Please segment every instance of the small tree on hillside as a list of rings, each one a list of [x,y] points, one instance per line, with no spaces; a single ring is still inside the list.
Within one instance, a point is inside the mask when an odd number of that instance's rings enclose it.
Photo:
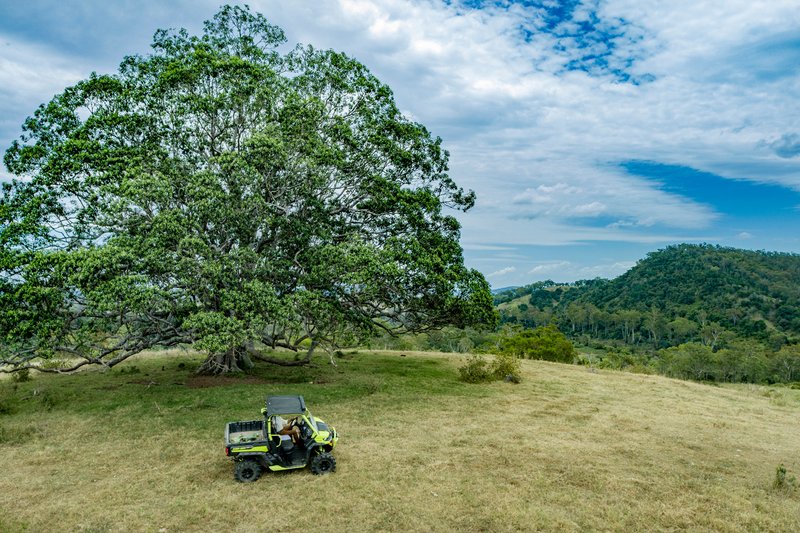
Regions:
[[[698,343],[686,343],[681,345],[660,350],[658,354],[659,358],[659,368],[662,373],[668,376],[684,379],[701,380],[715,380],[717,375],[717,367],[713,350],[708,346]]]
[[[780,382],[795,382],[800,381],[800,345],[787,345],[782,347],[778,353],[774,357],[771,363],[774,380]]]
[[[68,371],[90,363],[112,366],[148,348],[189,343],[209,353],[202,372],[220,373],[247,368],[255,358],[281,364],[307,364],[315,348],[363,338],[378,330],[403,332],[495,322],[489,286],[479,273],[464,267],[457,220],[443,212],[445,206],[466,211],[474,204],[474,194],[460,189],[448,175],[448,154],[424,126],[407,120],[397,109],[390,89],[358,62],[341,53],[298,47],[283,54],[284,32],[247,8],[226,6],[207,23],[201,36],[158,30],[151,55],[125,57],[116,75],[92,75],[41,106],[23,125],[24,136],[6,151],[5,164],[19,179],[3,185],[0,212],[0,370],[13,371],[37,365],[44,358],[78,360],[53,370]],[[261,347],[303,351],[306,355],[293,361],[268,357]]]
[[[574,346],[556,326],[550,325],[538,327],[532,330],[524,330],[501,340],[500,347],[501,353],[512,354],[516,356],[532,359],[538,359],[566,363],[573,363],[576,356]]]

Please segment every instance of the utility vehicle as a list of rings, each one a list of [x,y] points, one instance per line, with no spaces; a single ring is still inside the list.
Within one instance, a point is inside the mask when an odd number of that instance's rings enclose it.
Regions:
[[[302,396],[287,395],[283,396],[268,396],[261,411],[265,418],[259,420],[228,422],[225,429],[225,453],[235,461],[235,478],[242,483],[256,481],[264,470],[276,471],[302,468],[309,465],[313,474],[323,474],[335,471],[336,465],[335,458],[330,453],[338,441],[338,436],[334,428],[321,420],[312,416]],[[278,429],[284,422],[289,430],[278,433]]]

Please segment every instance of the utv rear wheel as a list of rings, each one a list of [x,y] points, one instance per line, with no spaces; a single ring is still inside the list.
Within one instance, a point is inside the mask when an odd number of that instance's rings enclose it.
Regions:
[[[335,471],[336,467],[336,460],[330,453],[324,452],[315,456],[312,460],[310,466],[312,473],[316,475],[320,475]]]
[[[261,471],[261,467],[256,461],[250,460],[244,460],[236,463],[235,472],[235,478],[240,482],[251,482],[255,481],[260,477]]]

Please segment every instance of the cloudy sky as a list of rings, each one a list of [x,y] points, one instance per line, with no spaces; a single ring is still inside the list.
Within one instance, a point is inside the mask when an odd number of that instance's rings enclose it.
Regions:
[[[547,279],[563,281],[620,275],[648,252],[679,242],[704,242],[744,248],[800,253],[800,10],[796,0],[565,0],[513,1],[449,0],[250,0],[249,5],[285,30],[289,41],[344,51],[360,60],[394,90],[400,109],[442,138],[451,153],[451,176],[478,194],[477,206],[462,217],[462,242],[468,264],[484,273],[495,288]],[[41,103],[91,72],[113,73],[124,55],[147,53],[155,29],[184,27],[196,33],[218,8],[220,2],[121,0],[31,0],[0,3],[0,146],[5,148],[19,135],[21,122]],[[0,179],[10,179],[3,168]]]

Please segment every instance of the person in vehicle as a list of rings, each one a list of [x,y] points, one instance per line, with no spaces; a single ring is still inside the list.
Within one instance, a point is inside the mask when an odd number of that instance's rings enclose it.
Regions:
[[[301,440],[301,434],[297,419],[296,417],[292,419],[288,422],[279,415],[274,415],[272,421],[273,432],[279,435],[285,436],[289,436],[294,444],[298,444]]]

